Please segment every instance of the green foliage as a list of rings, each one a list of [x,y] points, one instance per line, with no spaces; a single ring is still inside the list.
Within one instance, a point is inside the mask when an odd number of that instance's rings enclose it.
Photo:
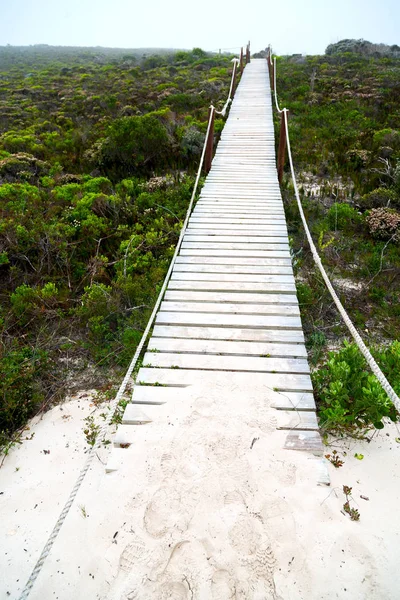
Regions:
[[[139,170],[144,167],[149,168],[154,167],[157,161],[164,156],[168,148],[168,137],[167,130],[156,115],[149,114],[141,116],[124,117],[115,121],[110,127],[106,138],[102,145],[99,163],[104,172],[121,177],[126,176],[134,170]]]
[[[354,343],[350,344],[345,342],[343,348],[337,352],[330,352],[326,364],[313,372],[312,377],[315,392],[318,403],[320,422],[321,426],[329,430],[345,431],[353,427],[367,428],[372,425],[379,429],[383,428],[382,418],[387,417],[394,421],[398,418],[397,412],[376,378],[369,370],[365,360]],[[390,347],[372,352],[375,358],[396,392],[400,393],[400,342],[392,342]]]
[[[355,225],[361,222],[362,219],[361,216],[356,209],[348,204],[344,203],[334,203],[328,211],[327,216],[328,221],[329,225],[332,230],[336,230],[353,229]]]
[[[6,351],[3,347],[0,363],[0,448],[6,443],[13,432],[23,426],[39,407],[46,395],[43,383],[49,368],[47,353],[40,350],[34,350],[26,345]]]
[[[360,202],[362,208],[367,209],[386,207],[395,207],[400,206],[400,195],[396,194],[395,190],[382,187],[380,187],[362,196]]]

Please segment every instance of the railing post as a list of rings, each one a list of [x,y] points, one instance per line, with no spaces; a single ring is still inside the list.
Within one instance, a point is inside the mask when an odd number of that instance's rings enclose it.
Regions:
[[[271,87],[272,91],[275,91],[275,64],[274,59],[273,61],[271,56],[271,61],[270,63],[271,67],[270,72],[271,70]]]
[[[248,42],[246,49],[246,64],[249,64],[250,62],[250,42]]]
[[[233,70],[233,80],[231,97],[233,101],[236,89],[236,85],[237,67],[237,59],[235,59]]]
[[[240,72],[242,76],[243,73],[243,47],[241,47],[240,58]]]
[[[284,166],[285,162],[286,148],[286,129],[285,118],[289,111],[287,109],[283,109],[281,115],[281,122],[279,142],[278,155],[278,163],[277,167],[278,173],[278,179],[280,184],[282,183]]]
[[[208,137],[206,143],[206,151],[205,153],[204,168],[207,175],[210,170],[213,156],[213,146],[214,130],[214,126],[215,112],[214,107],[210,106],[208,114],[208,122],[210,123]]]

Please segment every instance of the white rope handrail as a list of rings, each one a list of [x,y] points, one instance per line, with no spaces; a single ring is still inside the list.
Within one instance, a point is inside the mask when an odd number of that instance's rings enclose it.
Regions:
[[[185,219],[174,254],[171,260],[170,265],[151,315],[141,339],[115,398],[110,405],[109,415],[99,432],[97,436],[95,444],[89,449],[88,455],[84,465],[65,504],[33,570],[20,596],[19,600],[25,600],[27,599],[64,522],[86,475],[97,450],[99,449],[119,403],[122,398],[129,380],[146,341],[165,292],[181,246],[191,213],[197,190],[198,185],[200,178],[204,160],[207,142],[209,137],[211,124],[215,108],[211,104],[207,130],[200,161],[194,186]]]
[[[301,218],[314,260],[321,274],[338,310],[361,352],[386,393],[396,408],[400,413],[400,399],[390,384],[356,329],[336,293],[323,266],[310,233],[301,203],[293,164],[290,142],[288,125],[287,110],[283,108],[285,125],[288,154],[292,179],[296,198]]]
[[[226,102],[222,110],[220,111],[216,111],[216,114],[220,114],[224,117],[228,108],[229,105],[232,101],[232,95],[234,82],[236,73],[237,65],[239,63],[239,59],[235,58],[234,57],[233,62],[234,63],[232,73],[230,87],[228,97]]]

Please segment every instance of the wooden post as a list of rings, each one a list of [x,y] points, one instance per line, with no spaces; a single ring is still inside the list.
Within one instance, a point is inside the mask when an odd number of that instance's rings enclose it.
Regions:
[[[240,58],[240,72],[242,76],[243,73],[243,47],[241,47]]]
[[[267,57],[268,66],[270,82],[271,90],[273,85],[272,80],[273,80],[272,75],[272,71],[271,54],[271,50],[272,49],[268,48],[268,52]]]
[[[237,60],[234,61],[233,73],[233,77],[232,92],[231,97],[233,101],[236,89],[236,85],[237,67]]]
[[[205,155],[204,168],[207,175],[210,170],[213,156],[213,149],[214,127],[215,111],[213,107],[210,107],[208,114],[208,122],[210,122],[209,133],[206,143],[206,150]],[[211,118],[211,123],[210,121]]]
[[[270,65],[271,63],[271,89],[274,93],[275,89],[275,63],[271,56],[272,63],[271,61]]]
[[[285,162],[286,148],[286,136],[285,115],[289,112],[287,109],[283,109],[281,116],[281,122],[279,142],[278,155],[278,164],[277,168],[278,172],[278,179],[280,184],[282,183],[284,166]]]
[[[250,42],[249,42],[246,48],[246,64],[249,64],[250,62]]]

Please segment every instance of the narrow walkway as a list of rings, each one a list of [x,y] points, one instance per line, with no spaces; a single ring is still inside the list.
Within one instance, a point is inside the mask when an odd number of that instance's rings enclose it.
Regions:
[[[283,205],[277,178],[271,98],[266,60],[258,59],[253,61],[246,67],[213,160],[212,167],[191,218],[174,271],[158,315],[151,340],[138,376],[131,404],[127,407],[123,420],[126,425],[151,421],[157,412],[154,408],[139,406],[160,404],[177,397],[179,389],[197,384],[209,391],[215,386],[233,382],[245,391],[255,385],[268,389],[272,407],[276,409],[270,417],[278,429],[287,430],[282,443],[285,448],[309,450],[317,454],[322,452],[293,274]],[[121,427],[115,445],[130,443],[134,434],[130,428]]]

